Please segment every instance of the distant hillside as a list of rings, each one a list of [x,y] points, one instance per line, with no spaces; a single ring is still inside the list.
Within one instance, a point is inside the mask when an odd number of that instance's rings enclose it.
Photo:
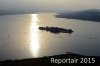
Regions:
[[[100,22],[100,10],[93,9],[89,9],[89,10],[78,11],[66,12],[61,13],[58,15],[55,16],[61,18],[75,19],[83,20],[92,21]]]
[[[0,10],[0,16],[4,15],[8,15],[21,14],[29,14],[36,13],[36,11],[26,10]]]

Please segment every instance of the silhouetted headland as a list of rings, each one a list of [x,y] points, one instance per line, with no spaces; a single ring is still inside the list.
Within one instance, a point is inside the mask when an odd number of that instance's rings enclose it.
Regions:
[[[64,12],[57,15],[55,16],[59,18],[64,18],[73,19],[84,20],[91,21],[100,22],[100,10],[93,9],[89,9],[89,10],[76,11],[68,12]]]
[[[47,27],[39,27],[40,30],[43,30],[48,31],[52,33],[68,33],[70,34],[74,31],[72,29],[68,29],[55,27],[51,27],[45,26]]]
[[[100,64],[100,57],[98,56],[88,56],[80,55],[72,53],[71,54],[68,52],[70,54],[65,54],[50,56],[45,57],[47,56],[39,58],[33,58],[18,60],[10,60],[0,61],[0,66],[99,66]],[[60,64],[56,63],[59,61],[54,60],[57,62],[53,63],[53,59],[68,59],[67,63],[58,63]],[[79,63],[82,61],[81,58],[85,58],[85,59],[84,63]],[[76,63],[72,63],[74,62],[73,59],[77,59],[78,59],[77,63],[75,62]],[[92,61],[92,59],[92,58],[95,58],[93,60],[96,60],[94,61],[96,62]],[[71,60],[68,60],[70,59],[72,59],[73,62],[68,62],[71,61]],[[87,57],[88,61],[87,63],[86,59]],[[93,62],[95,63],[91,63],[92,62]],[[52,58],[52,62],[51,60]],[[90,58],[91,60],[89,60]]]

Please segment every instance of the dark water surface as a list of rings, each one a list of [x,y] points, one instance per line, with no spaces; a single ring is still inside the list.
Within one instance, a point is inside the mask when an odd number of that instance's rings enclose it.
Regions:
[[[96,56],[100,56],[100,23],[98,22],[85,21],[79,20],[70,19],[60,18],[56,18],[54,13],[39,13],[37,14],[28,14],[12,15],[8,15],[0,16],[0,60],[15,59],[32,58],[46,56],[61,54],[67,52],[71,52],[84,55]],[[74,32],[71,34],[65,33],[55,34],[48,32],[39,30],[38,27],[45,27],[47,26],[52,27],[56,27],[68,29],[72,29]]]

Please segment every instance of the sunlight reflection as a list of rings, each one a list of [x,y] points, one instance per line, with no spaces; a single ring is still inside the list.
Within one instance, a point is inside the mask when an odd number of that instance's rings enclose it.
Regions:
[[[31,40],[31,45],[30,45],[32,53],[33,53],[34,57],[38,57],[39,45],[39,41],[38,40],[39,36],[38,35],[38,23],[37,25],[38,19],[38,15],[36,14],[32,14],[31,17],[31,30],[30,34],[31,32],[30,36]]]

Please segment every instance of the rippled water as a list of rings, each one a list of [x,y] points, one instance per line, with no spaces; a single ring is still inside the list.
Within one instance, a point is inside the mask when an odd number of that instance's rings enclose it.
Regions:
[[[12,15],[8,15],[0,16],[0,60],[13,59],[33,58],[37,57],[48,56],[53,55],[62,54],[66,52],[71,52],[84,55],[96,56],[100,56],[100,23],[98,22],[85,21],[79,20],[69,19],[61,18],[57,18],[53,15],[55,15],[55,13],[39,13],[37,14],[26,14]],[[64,33],[56,34],[44,31],[39,30],[38,27],[46,27],[44,26],[54,27],[58,27],[68,29],[72,29],[74,32],[72,34]]]

